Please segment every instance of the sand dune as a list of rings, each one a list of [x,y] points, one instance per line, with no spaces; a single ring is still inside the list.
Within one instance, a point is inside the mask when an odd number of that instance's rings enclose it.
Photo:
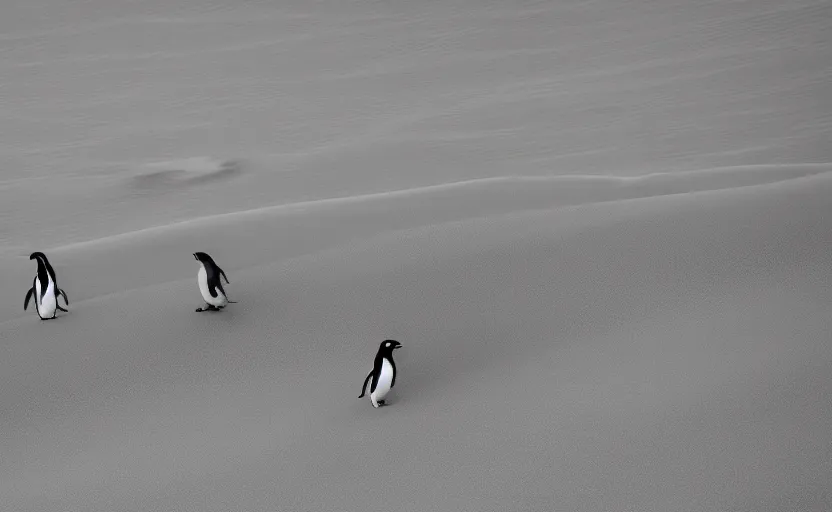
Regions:
[[[826,511],[832,509],[832,153],[828,93],[832,67],[829,2],[823,0],[703,2],[668,0],[377,2],[365,1],[27,0],[0,6],[0,432],[0,509],[31,512],[428,511]],[[70,299],[70,312],[46,323],[21,307],[36,267],[26,257],[35,249],[47,252]],[[390,407],[377,410],[357,395],[379,342],[389,336],[403,343]],[[220,314],[201,314],[193,251],[207,251],[227,271],[232,304]]]
[[[59,321],[41,322],[31,315],[3,322],[2,405],[4,501],[21,510],[390,510],[670,509],[821,510],[828,504],[828,428],[832,410],[822,398],[832,391],[829,306],[832,302],[829,217],[832,212],[832,173],[826,172],[760,185],[487,215],[359,236],[329,248],[249,266],[238,264],[248,248],[231,243],[213,251],[230,276],[229,294],[241,302],[214,316],[192,313],[199,301],[188,256],[194,244],[208,245],[217,219],[189,227],[201,236],[164,238],[156,231],[76,247],[92,266],[111,258],[128,266],[137,264],[135,253],[124,249],[135,239],[184,255],[178,279],[146,287],[140,274],[121,291],[77,302]],[[398,355],[401,374],[390,408],[376,411],[356,396],[378,341],[389,335],[406,344]],[[241,215],[225,230],[256,232],[271,240],[267,211]],[[76,268],[66,267],[63,287],[68,287]],[[352,202],[338,203],[348,219]],[[115,266],[98,271],[114,279]],[[295,215],[316,217],[312,207]]]
[[[819,163],[787,166],[752,166],[670,174],[655,174],[636,177],[594,176],[518,177],[491,178],[408,190],[305,202],[212,216],[61,247],[47,248],[60,277],[62,285],[77,300],[178,279],[192,267],[190,254],[201,247],[212,254],[228,254],[228,269],[242,268],[305,255],[347,243],[358,243],[365,238],[386,232],[439,224],[466,219],[522,211],[734,187],[792,179],[832,171],[832,166]],[[4,287],[24,290],[30,285],[31,263],[27,258],[29,252],[42,248],[30,247],[0,261]],[[19,297],[11,294],[0,299],[0,320],[27,314],[21,310]],[[63,268],[73,269],[64,275]]]
[[[492,2],[377,3],[364,0],[256,2],[165,0],[86,0],[82,8],[54,0],[28,0],[3,7],[0,17],[0,72],[4,77],[0,106],[0,200],[0,249],[57,246],[215,214],[303,201],[359,195],[507,175],[597,174],[636,175],[731,166],[832,161],[832,127],[826,107],[832,67],[828,31],[829,7],[825,0],[711,2],[707,5],[681,0],[519,2],[510,6]],[[198,157],[243,162],[241,174],[166,190],[136,188],[132,176],[147,165]],[[43,201],[55,205],[55,216],[33,213]]]

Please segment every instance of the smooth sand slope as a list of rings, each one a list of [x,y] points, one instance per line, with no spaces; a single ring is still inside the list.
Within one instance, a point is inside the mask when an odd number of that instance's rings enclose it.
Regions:
[[[553,1],[185,0],[21,0],[0,5],[0,512],[670,511],[827,512],[832,508],[832,155],[830,4],[829,0],[563,0]],[[46,251],[70,300],[70,312],[45,323],[21,306],[36,268],[27,255]],[[400,374],[386,409],[357,398],[378,343],[389,336],[405,344],[396,354]],[[208,251],[227,272],[232,303],[222,314],[200,314],[194,251]]]
[[[688,0],[427,1],[297,0],[233,2],[229,0],[25,0],[0,6],[0,254],[28,254],[33,247],[52,247],[209,215],[308,200],[359,195],[507,175],[640,174],[744,165],[832,162],[832,118],[829,114],[832,53],[829,27],[832,11],[828,0],[754,0],[695,2]]]
[[[825,510],[829,505],[832,368],[832,285],[832,171],[816,166],[813,174],[754,185],[524,211],[525,195],[511,191],[516,211],[419,225],[357,237],[334,246],[259,266],[236,265],[251,251],[243,244],[223,243],[242,231],[260,235],[261,251],[283,245],[270,210],[233,216],[211,226],[194,223],[195,237],[175,238],[158,229],[66,250],[106,276],[117,271],[110,258],[140,271],[121,291],[77,302],[61,320],[41,322],[31,314],[1,323],[0,395],[2,429],[0,495],[12,510],[180,510]],[[396,354],[401,373],[388,408],[376,410],[356,397],[377,345],[386,336],[406,345]],[[189,256],[196,246],[211,253],[228,270],[234,304],[220,314],[193,313],[200,301]],[[145,287],[140,263],[158,249],[181,255],[179,279]],[[450,190],[441,188],[409,207],[424,214]],[[57,271],[70,295],[83,284],[69,266]],[[477,196],[458,186],[458,210],[474,209]],[[321,220],[314,208],[296,213],[310,231]],[[355,225],[346,202],[339,228]],[[718,183],[719,173],[703,174]]]

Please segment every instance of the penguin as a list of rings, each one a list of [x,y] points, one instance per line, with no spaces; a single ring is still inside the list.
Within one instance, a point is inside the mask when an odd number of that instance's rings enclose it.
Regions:
[[[201,264],[198,272],[197,279],[200,291],[207,305],[205,308],[197,308],[195,312],[212,311],[218,311],[225,307],[228,303],[237,303],[228,299],[221,283],[221,276],[225,279],[227,284],[230,284],[224,272],[207,253],[201,252],[197,252],[192,255]]]
[[[24,310],[27,310],[30,299],[34,296],[35,300],[36,312],[41,320],[55,319],[57,311],[69,312],[58,304],[58,295],[63,296],[65,302],[68,308],[68,299],[66,293],[58,287],[54,270],[44,253],[40,252],[33,252],[28,259],[32,260],[36,259],[38,264],[37,273],[34,278],[32,286],[27,292],[24,302]]]
[[[373,368],[366,377],[363,384],[360,398],[364,397],[368,390],[368,381],[369,383],[369,396],[374,408],[377,408],[385,405],[385,397],[395,384],[397,370],[393,357],[393,350],[402,348],[402,344],[395,340],[388,339],[381,342],[375,358]]]

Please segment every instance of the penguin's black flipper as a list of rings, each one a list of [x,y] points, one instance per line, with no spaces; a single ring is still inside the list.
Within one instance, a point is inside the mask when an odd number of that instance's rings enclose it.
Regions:
[[[67,295],[63,289],[57,289],[58,293],[63,297],[67,306],[68,306],[68,300]]]
[[[28,306],[28,304],[30,300],[34,294],[35,290],[32,286],[27,292],[24,303],[24,310],[27,310]]]
[[[68,314],[68,310],[56,304],[56,308],[61,311],[63,312],[67,312]]]
[[[217,280],[214,287],[212,288],[209,287],[209,291],[212,292],[212,297],[216,297],[216,291],[217,289],[221,292],[226,296],[226,300],[230,303],[236,303],[236,301],[231,301],[228,297],[227,291],[226,293],[220,279],[217,276]]]
[[[217,283],[217,288],[226,296],[226,300],[230,303],[237,303],[237,301],[233,301],[229,298],[227,293],[224,289],[222,285],[220,280],[218,278]],[[220,269],[219,271],[222,276],[225,277],[227,284],[231,284],[230,283],[222,270]]]
[[[218,267],[218,270],[220,274],[221,274],[223,278],[225,278],[227,284],[230,284],[230,282],[227,278],[227,277],[222,269]]]
[[[364,380],[362,388],[362,392],[360,396],[357,398],[361,398],[365,396],[365,394],[367,386],[368,381],[369,381],[373,374],[372,370]]]
[[[219,276],[217,276],[215,285],[214,286],[212,292],[213,290],[212,296],[216,298],[217,294],[216,290],[218,290],[223,293],[226,297],[227,299],[227,294],[222,285]]]

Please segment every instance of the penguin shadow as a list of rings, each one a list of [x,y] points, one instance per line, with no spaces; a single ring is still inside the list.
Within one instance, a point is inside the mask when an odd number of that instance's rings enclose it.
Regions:
[[[213,257],[202,250],[191,254],[199,266],[196,274],[197,288],[203,300],[201,305],[195,301],[191,310],[196,318],[203,316],[212,317],[216,315],[242,325],[243,321],[256,317],[278,318],[284,315],[290,306],[287,300],[291,296],[284,296],[283,300],[276,300],[270,283],[243,278],[241,281],[238,277],[233,283],[224,270]]]
[[[508,330],[495,329],[490,335],[480,332],[473,332],[458,336],[438,334],[434,336],[420,337],[419,343],[407,343],[408,353],[404,365],[397,363],[404,373],[396,380],[397,401],[406,402],[415,407],[425,407],[447,392],[468,387],[484,374],[503,367],[515,348],[502,340],[512,339]]]
[[[408,342],[394,352],[393,359],[396,370],[395,383],[383,399],[377,402],[380,409],[386,409],[392,406],[401,406],[408,404],[415,406],[424,405],[437,395],[437,390],[449,386],[453,386],[455,382],[463,377],[455,369],[466,373],[476,369],[476,363],[466,364],[461,361],[462,357],[454,357],[442,350],[428,351],[420,344]],[[377,371],[376,360],[380,355],[377,351],[375,358],[369,361],[372,365],[369,373],[365,373],[363,385],[359,390],[363,396],[359,396],[360,400],[371,403],[357,405],[362,409],[367,406],[373,408],[369,396],[373,372]]]

